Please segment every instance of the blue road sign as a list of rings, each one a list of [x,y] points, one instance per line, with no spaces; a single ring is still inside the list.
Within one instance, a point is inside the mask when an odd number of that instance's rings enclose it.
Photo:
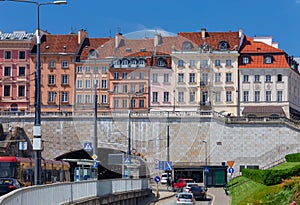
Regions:
[[[95,161],[94,165],[92,166],[95,168],[97,168],[99,164],[98,161]]]
[[[235,168],[229,168],[228,171],[228,173],[233,174],[235,170],[233,169]]]
[[[130,158],[128,157],[126,158],[124,158],[124,164],[130,164]]]
[[[84,150],[87,151],[92,151],[93,149],[92,147],[92,143],[91,142],[87,142],[85,143],[84,144]]]
[[[209,173],[209,168],[205,166],[204,168],[204,172],[207,173]]]
[[[156,183],[160,182],[160,177],[158,176],[157,175],[154,179]]]
[[[159,161],[159,170],[164,170],[165,165],[164,161]]]
[[[165,164],[165,170],[167,171],[171,171],[172,169],[172,162],[170,161],[166,161]]]

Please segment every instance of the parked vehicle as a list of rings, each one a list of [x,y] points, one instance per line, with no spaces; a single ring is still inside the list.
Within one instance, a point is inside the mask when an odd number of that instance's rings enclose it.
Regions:
[[[200,186],[196,183],[186,183],[186,185],[183,190],[183,191],[188,192],[189,192],[190,188],[193,186]]]
[[[172,186],[173,191],[179,191],[177,190],[182,191],[183,191],[183,189],[186,185],[188,183],[195,183],[193,179],[187,179],[181,178],[176,181],[178,182],[174,182]]]
[[[195,205],[195,201],[192,193],[184,192],[179,193],[176,197],[176,205]]]
[[[203,186],[193,186],[191,187],[190,188],[189,193],[192,193],[196,201],[197,200],[206,200],[206,192]]]
[[[163,173],[161,177],[161,184],[167,184],[169,178],[170,182],[172,178],[171,176],[171,173]]]
[[[16,179],[12,178],[0,178],[0,196],[8,193],[12,191],[22,187],[23,186],[25,186]]]

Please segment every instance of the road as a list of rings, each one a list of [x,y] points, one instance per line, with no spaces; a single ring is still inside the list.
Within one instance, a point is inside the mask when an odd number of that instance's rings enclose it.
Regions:
[[[157,205],[176,205],[176,198],[175,196],[170,198],[169,198],[162,200],[161,200],[154,204]],[[194,204],[199,205],[209,205],[211,204],[211,200],[208,196],[208,199],[205,201],[196,201],[196,203]]]

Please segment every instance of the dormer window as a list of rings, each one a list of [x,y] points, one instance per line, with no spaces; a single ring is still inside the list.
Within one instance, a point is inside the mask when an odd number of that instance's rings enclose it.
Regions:
[[[132,65],[136,65],[137,63],[137,59],[131,59],[130,65],[131,64]]]
[[[162,66],[160,67],[166,66],[166,62],[165,59],[161,58],[160,57],[157,61],[157,66]]]
[[[249,64],[250,62],[250,57],[248,56],[243,56],[242,59],[242,63],[245,64]]]
[[[88,58],[97,58],[98,56],[98,54],[96,50],[94,49],[92,49],[89,51]]]
[[[127,59],[123,59],[122,61],[122,65],[128,65],[129,64],[129,60]]]
[[[184,42],[182,45],[182,50],[192,50],[193,46],[191,42]]]
[[[228,50],[229,46],[228,42],[226,41],[221,41],[219,44],[219,49],[222,50]]]
[[[272,56],[264,56],[264,63],[267,64],[271,64],[272,62]]]
[[[145,67],[146,62],[145,59],[139,59],[139,66],[141,67]]]

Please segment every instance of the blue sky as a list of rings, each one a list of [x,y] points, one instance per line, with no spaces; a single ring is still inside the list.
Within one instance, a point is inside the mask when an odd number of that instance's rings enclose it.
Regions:
[[[52,5],[42,6],[40,16],[41,24],[41,28],[53,34],[66,34],[72,31],[76,32],[80,29],[86,29],[91,37],[104,37],[113,36],[119,31],[124,34],[145,29],[161,29],[172,33],[201,31],[201,28],[206,28],[208,32],[221,31],[238,31],[240,28],[244,30],[245,34],[251,37],[255,36],[273,36],[273,41],[279,42],[279,48],[285,50],[288,54],[296,57],[300,57],[300,0],[213,0],[206,1],[202,0],[187,0],[183,1],[165,0],[154,0],[150,1],[132,0],[127,1],[115,0],[68,0],[68,5]],[[11,32],[14,30],[25,30],[28,32],[33,32],[37,26],[37,7],[33,4],[13,2],[0,2],[0,29],[3,32]],[[37,0],[37,2],[50,2],[45,0]]]

